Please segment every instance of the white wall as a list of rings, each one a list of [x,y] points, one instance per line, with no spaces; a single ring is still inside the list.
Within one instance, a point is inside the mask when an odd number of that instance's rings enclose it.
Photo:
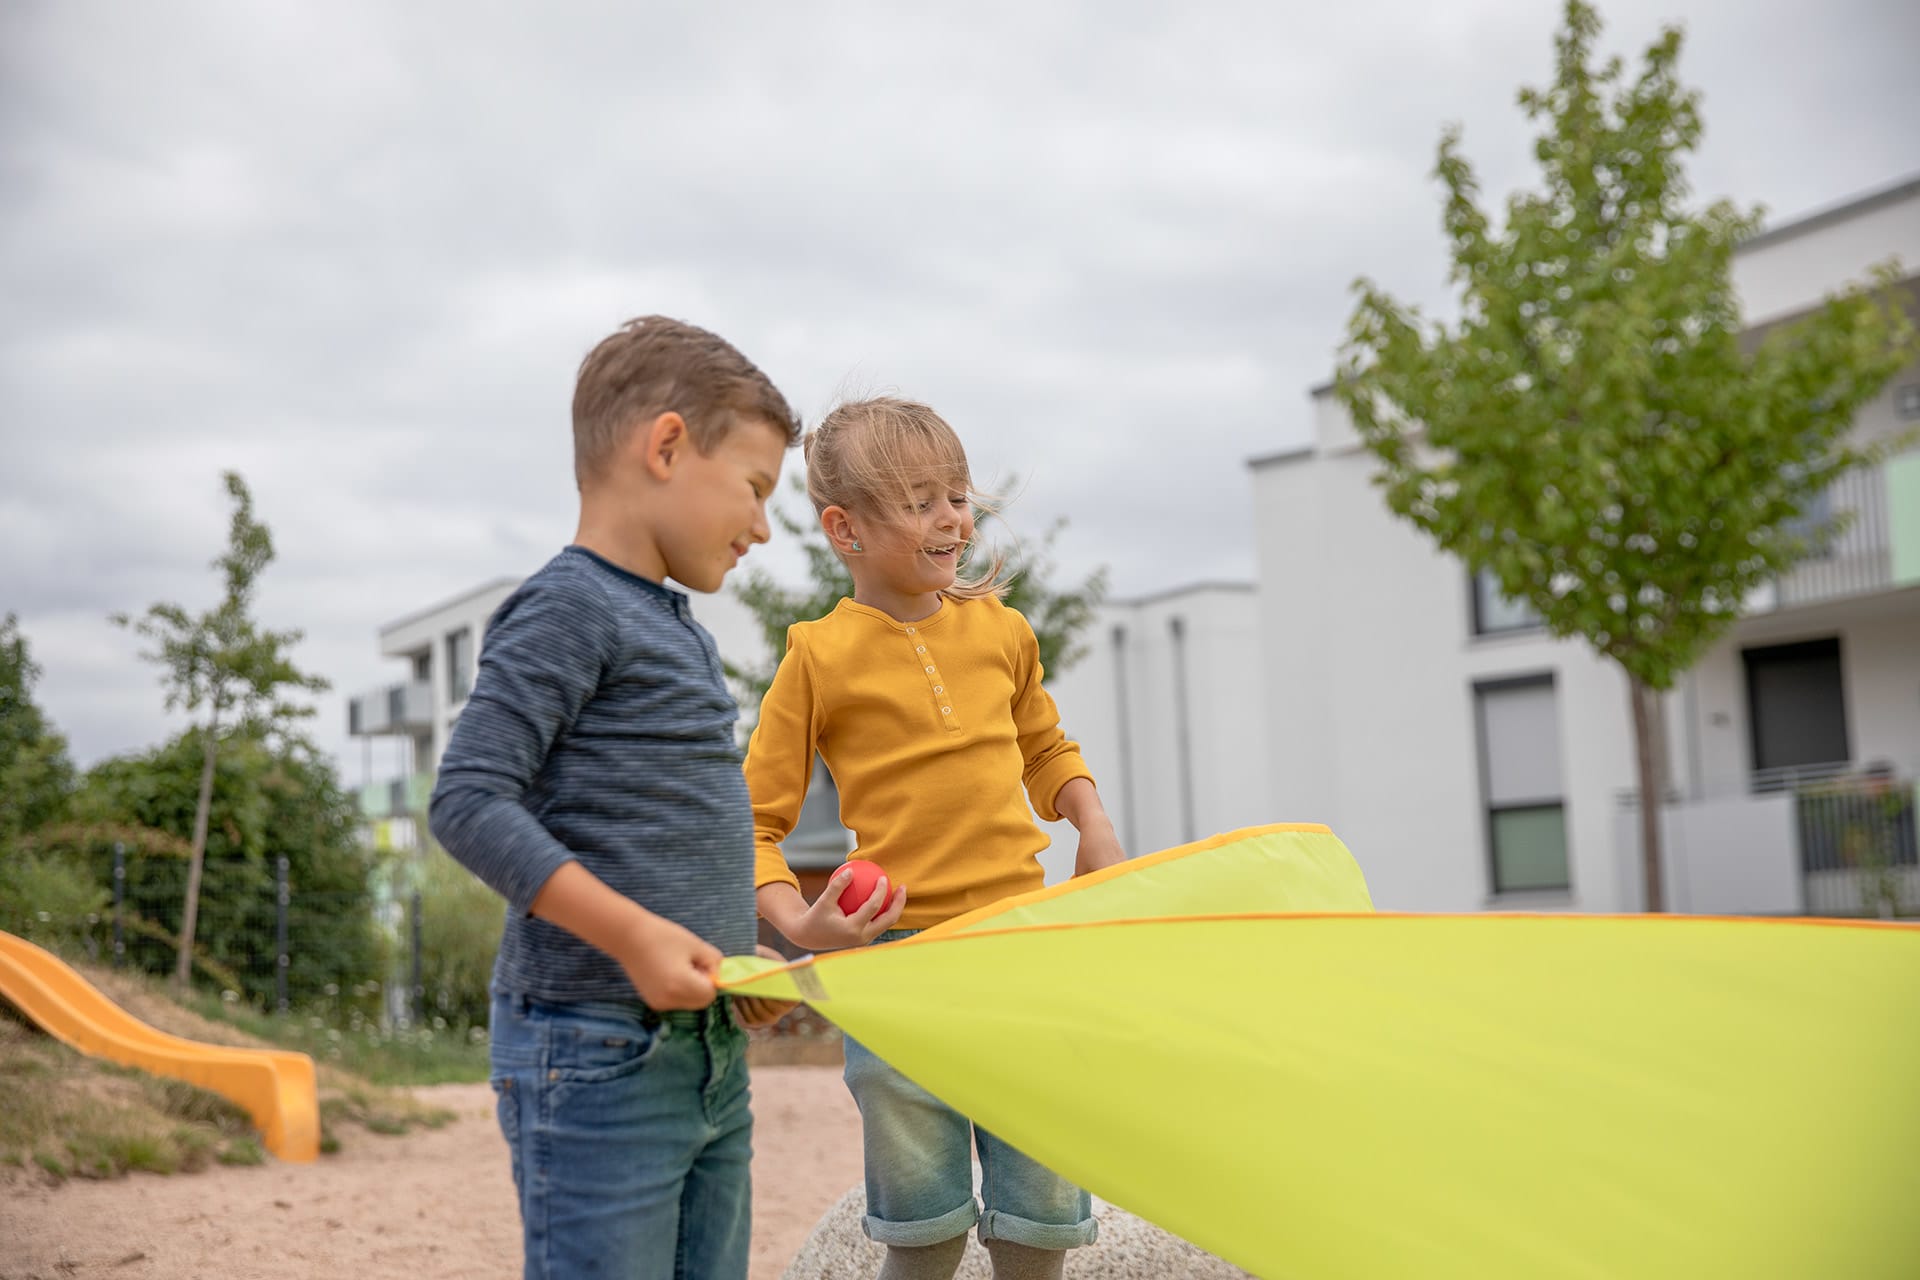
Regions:
[[[1891,442],[1909,436],[1920,424],[1911,420],[1901,421],[1897,411],[1897,397],[1901,388],[1920,383],[1920,360],[1916,360],[1890,379],[1879,395],[1864,405],[1855,416],[1854,438],[1861,443]],[[1908,284],[1909,314],[1920,318],[1920,276]],[[1909,267],[1920,268],[1920,260],[1909,260]]]
[[[1858,210],[1830,220],[1810,218],[1803,230],[1788,229],[1778,238],[1764,237],[1735,253],[1732,278],[1742,303],[1744,320],[1750,327],[1809,309],[1843,286],[1864,280],[1869,269],[1896,255],[1910,272],[1920,263],[1920,181],[1914,181]]]
[[[1369,478],[1374,463],[1367,454],[1276,461],[1254,469],[1255,504],[1274,784],[1292,816],[1331,824],[1366,870],[1377,905],[1388,909],[1470,911],[1489,906],[1491,884],[1474,704],[1475,682],[1539,674],[1554,676],[1568,832],[1571,894],[1544,901],[1536,894],[1514,900],[1521,905],[1611,910],[1617,897],[1612,864],[1612,811],[1617,790],[1632,785],[1634,767],[1624,679],[1577,644],[1555,642],[1536,633],[1474,639],[1465,569],[1391,514]]]
[[[1141,600],[1108,602],[1089,631],[1090,654],[1066,671],[1047,680],[1068,735],[1078,741],[1118,833],[1132,856],[1156,851],[1186,842],[1172,618],[1182,618],[1193,839],[1259,823],[1294,820],[1279,807],[1271,791],[1266,736],[1258,711],[1265,698],[1257,598],[1247,584],[1200,585]],[[1043,824],[1054,844],[1042,860],[1052,881],[1070,874],[1077,839],[1069,823]],[[1119,687],[1124,672],[1124,711]],[[1115,628],[1125,636],[1116,646]]]
[[[1914,600],[1914,616],[1842,627],[1841,646],[1850,741],[1854,760],[1863,765],[1886,760],[1909,777],[1920,776],[1920,600]]]
[[[1754,796],[1733,796],[1671,806],[1662,815],[1663,879],[1669,911],[1700,914],[1798,914],[1804,907],[1793,797],[1787,793]],[[1616,867],[1619,878],[1616,911],[1640,911],[1644,900],[1638,811],[1622,810],[1614,814]]]

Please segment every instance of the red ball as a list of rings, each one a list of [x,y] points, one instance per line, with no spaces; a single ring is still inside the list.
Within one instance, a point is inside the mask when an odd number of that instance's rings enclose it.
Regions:
[[[884,873],[878,865],[870,861],[859,859],[851,859],[844,865],[852,871],[852,878],[836,899],[843,914],[852,915],[862,907],[872,894]]]

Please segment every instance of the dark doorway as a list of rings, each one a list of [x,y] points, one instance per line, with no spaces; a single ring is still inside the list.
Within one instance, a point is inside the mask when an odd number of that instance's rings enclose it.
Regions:
[[[1755,773],[1820,765],[1843,764],[1850,759],[1839,639],[1830,639],[1744,650],[1743,655],[1747,680],[1753,766]]]

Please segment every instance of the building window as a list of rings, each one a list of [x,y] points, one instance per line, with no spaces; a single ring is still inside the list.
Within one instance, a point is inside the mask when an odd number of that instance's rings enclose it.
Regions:
[[[466,700],[471,692],[474,675],[474,651],[472,630],[467,626],[449,634],[446,639],[449,676],[449,697],[452,704],[457,706]]]
[[[1896,391],[1896,410],[1898,418],[1902,421],[1913,421],[1920,420],[1920,383],[1905,384]]]
[[[1510,600],[1500,590],[1498,582],[1491,570],[1483,569],[1471,575],[1470,584],[1473,633],[1480,636],[1503,634],[1539,628],[1543,623],[1529,604]]]
[[[1495,894],[1569,889],[1570,881],[1555,687],[1551,675],[1476,685],[1475,695],[1492,887]]]

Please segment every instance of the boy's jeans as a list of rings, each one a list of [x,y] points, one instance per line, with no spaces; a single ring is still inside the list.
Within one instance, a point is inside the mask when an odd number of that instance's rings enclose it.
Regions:
[[[652,1280],[743,1280],[747,1273],[751,1208],[749,1171],[751,1127],[744,1033],[732,1022],[724,998],[704,1011],[657,1014],[631,1002],[552,1004],[497,992],[492,1003],[491,1077],[521,1209],[526,1280],[553,1280],[584,1275]]]

